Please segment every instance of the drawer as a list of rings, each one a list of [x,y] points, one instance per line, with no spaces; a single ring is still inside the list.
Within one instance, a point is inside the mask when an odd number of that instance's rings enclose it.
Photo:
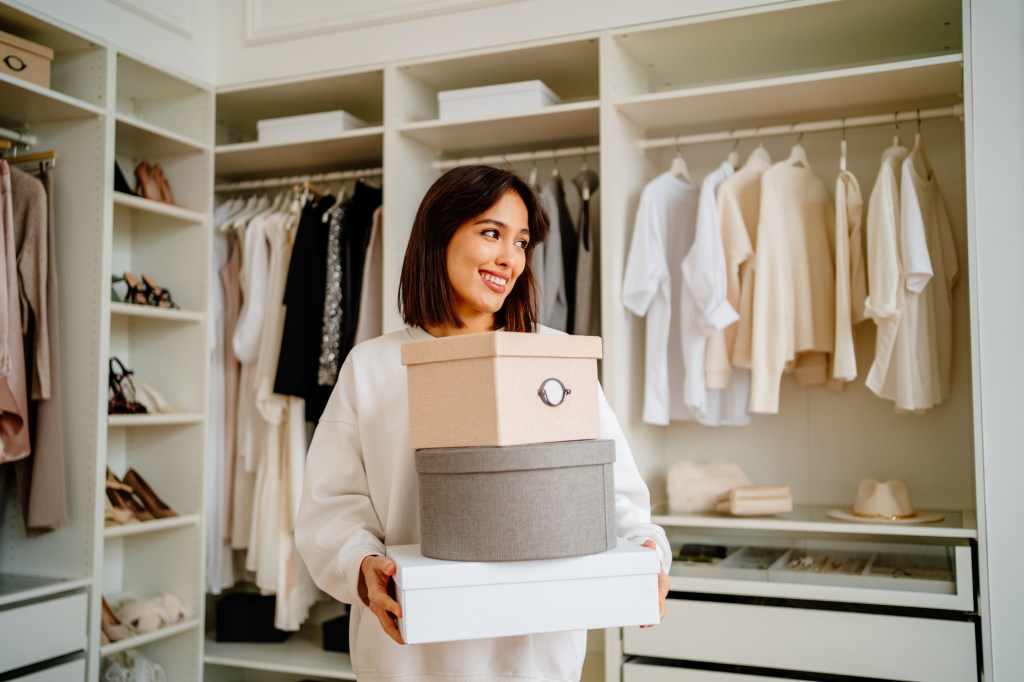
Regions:
[[[49,668],[31,673],[21,677],[14,678],[13,682],[84,682],[85,678],[85,658],[80,659],[68,662]]]
[[[910,682],[963,682],[977,679],[977,656],[974,624],[970,622],[834,611],[669,599],[666,604],[666,617],[659,626],[647,629],[629,628],[624,631],[624,650],[625,654],[803,671],[903,680]]]
[[[623,682],[764,682],[771,679],[782,679],[760,676],[751,676],[734,673],[670,667],[630,662],[623,665]]]
[[[87,645],[87,596],[84,592],[59,597],[0,611],[0,631],[3,635],[0,639],[0,673],[85,649]]]

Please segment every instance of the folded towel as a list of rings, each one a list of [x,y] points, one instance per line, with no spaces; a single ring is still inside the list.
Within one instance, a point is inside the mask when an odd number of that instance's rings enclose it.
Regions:
[[[740,516],[768,515],[791,512],[793,507],[790,485],[754,485],[734,488],[720,495],[717,500],[716,511],[720,513],[725,513]]]

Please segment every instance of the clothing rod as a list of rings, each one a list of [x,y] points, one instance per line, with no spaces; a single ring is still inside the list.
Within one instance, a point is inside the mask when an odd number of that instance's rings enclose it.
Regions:
[[[839,130],[844,128],[863,127],[921,120],[949,117],[963,117],[963,105],[956,105],[951,107],[908,111],[880,115],[856,117],[753,128],[643,140],[639,143],[642,150],[648,149],[698,144],[773,136]]]
[[[215,185],[214,190],[218,192],[279,187],[300,184],[307,181],[312,182],[331,182],[343,180],[382,176],[383,168],[373,168],[292,176],[221,183]]]
[[[33,135],[26,134],[5,128],[0,127],[0,137],[10,140],[17,143],[31,147],[37,145],[37,138]]]
[[[438,170],[447,170],[458,166],[470,164],[489,164],[512,163],[523,161],[532,161],[547,160],[565,157],[585,156],[599,153],[601,148],[597,145],[573,147],[538,151],[476,157],[468,157],[460,159],[448,159],[435,161],[432,166]]]

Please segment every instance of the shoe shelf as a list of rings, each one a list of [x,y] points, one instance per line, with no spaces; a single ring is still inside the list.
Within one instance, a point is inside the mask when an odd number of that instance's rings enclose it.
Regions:
[[[112,538],[125,537],[150,533],[154,533],[183,527],[200,525],[200,518],[198,514],[187,514],[167,518],[120,525],[108,526],[104,528],[104,538]]]
[[[144,414],[120,414],[108,415],[108,426],[115,427],[150,427],[197,424],[204,421],[205,415],[198,413],[181,412],[180,413]]]
[[[183,621],[162,627],[156,630],[117,641],[100,647],[100,656],[107,656],[129,649],[141,647],[147,645],[195,630],[200,626],[200,620],[197,616]]]
[[[170,130],[135,118],[129,115],[118,113],[116,117],[116,132],[118,153],[136,157],[154,157],[202,152],[209,148],[203,143]]]
[[[170,219],[184,225],[204,224],[206,220],[206,215],[200,212],[154,200],[148,199],[142,197],[115,191],[113,195],[115,205],[143,213]]]
[[[88,578],[68,579],[43,577],[36,575],[29,575],[0,573],[0,609],[23,602],[34,601],[92,586],[92,580]]]
[[[207,666],[215,666],[310,676],[327,679],[346,680],[356,680],[348,654],[323,650],[314,628],[304,627],[284,642],[270,645],[253,643],[217,642],[212,633],[206,633],[204,662]]]
[[[331,137],[275,143],[246,142],[216,146],[216,174],[220,179],[241,180],[279,175],[336,171],[346,168],[361,168],[380,164],[383,157],[383,129],[380,125],[350,130]]]
[[[974,509],[950,510],[941,510],[943,520],[930,523],[900,525],[885,523],[858,523],[833,519],[827,513],[836,506],[796,505],[790,513],[771,516],[732,516],[710,513],[672,513],[665,502],[652,508],[651,522],[670,528],[700,528],[712,530],[753,531],[769,531],[787,533],[807,533],[837,535],[856,535],[901,537],[965,539],[978,539],[978,528]]]
[[[206,318],[203,312],[184,310],[145,305],[116,302],[110,302],[110,309],[111,315],[162,320],[170,322],[200,323]]]
[[[593,143],[598,137],[600,105],[596,99],[548,106],[538,110],[516,114],[464,119],[419,121],[398,127],[402,135],[447,155],[460,156],[486,152],[508,153],[541,148],[547,146],[568,147]]]
[[[633,96],[614,101],[614,106],[649,137],[674,134],[680,130],[696,133],[755,126],[785,125],[796,121],[872,115],[900,110],[958,105],[962,78],[962,53],[855,66],[840,69],[717,84]]]

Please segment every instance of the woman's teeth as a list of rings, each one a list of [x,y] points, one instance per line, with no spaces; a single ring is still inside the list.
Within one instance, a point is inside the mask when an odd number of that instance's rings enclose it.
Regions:
[[[481,273],[481,277],[485,280],[496,284],[500,286],[505,286],[508,280],[497,276],[486,273]]]

